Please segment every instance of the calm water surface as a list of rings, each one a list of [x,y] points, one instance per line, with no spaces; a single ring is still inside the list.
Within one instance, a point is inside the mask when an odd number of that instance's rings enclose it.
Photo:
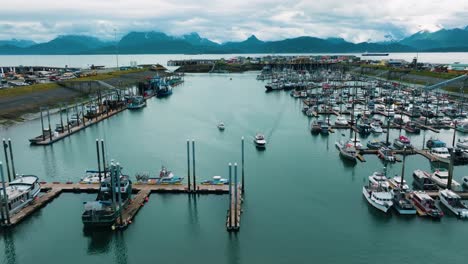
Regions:
[[[366,156],[367,162],[353,166],[340,159],[333,143],[344,133],[349,137],[349,131],[340,131],[327,137],[310,135],[308,128],[311,121],[300,112],[301,103],[283,92],[265,94],[262,83],[255,80],[256,73],[224,75],[187,75],[185,84],[174,89],[174,94],[168,99],[150,99],[146,108],[141,111],[126,111],[50,146],[44,147],[31,147],[26,140],[40,132],[40,120],[35,120],[0,130],[0,137],[11,137],[14,142],[15,164],[20,173],[33,173],[48,181],[77,181],[86,169],[96,168],[95,138],[105,138],[108,157],[120,161],[129,175],[144,171],[155,174],[163,163],[178,175],[185,176],[186,168],[185,141],[192,138],[196,140],[197,172],[198,179],[207,179],[215,175],[227,176],[227,162],[240,162],[240,136],[246,136],[246,193],[240,233],[234,234],[226,233],[224,224],[228,201],[227,196],[217,195],[190,196],[178,194],[154,194],[129,228],[122,233],[116,232],[83,233],[80,216],[83,202],[94,199],[95,195],[81,194],[64,194],[18,226],[0,234],[0,263],[188,263],[304,263],[308,262],[333,263],[401,263],[426,261],[424,263],[466,263],[466,240],[468,236],[468,223],[449,216],[437,222],[417,217],[401,217],[395,214],[384,215],[369,207],[361,192],[368,175],[382,168],[383,164],[375,156]],[[407,158],[406,175],[410,175],[415,168],[430,170],[430,163],[420,155]],[[252,144],[252,136],[258,131],[264,132],[269,142],[266,151],[258,152]],[[411,138],[418,147],[435,132],[425,132]],[[458,166],[455,170],[456,180],[468,174],[468,166]],[[390,176],[401,172],[401,162],[387,167]],[[447,130],[437,136],[450,144],[453,133]],[[220,121],[226,122],[226,130],[220,133],[215,125]],[[397,137],[400,131],[392,131],[390,139]],[[56,114],[52,117],[54,125],[59,120]]]

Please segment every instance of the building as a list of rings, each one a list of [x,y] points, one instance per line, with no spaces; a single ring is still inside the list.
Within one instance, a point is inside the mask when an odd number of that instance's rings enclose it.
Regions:
[[[463,72],[468,73],[468,64],[462,64],[458,62],[451,64],[447,67],[448,72],[454,72],[458,73]]]

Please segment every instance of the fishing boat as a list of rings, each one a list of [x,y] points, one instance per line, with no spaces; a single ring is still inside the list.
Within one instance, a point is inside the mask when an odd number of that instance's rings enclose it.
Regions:
[[[412,121],[408,122],[407,122],[403,128],[406,132],[411,133],[416,133],[416,134],[420,133],[420,129],[415,122],[410,122]]]
[[[424,216],[428,216],[435,219],[439,219],[443,217],[444,213],[435,205],[435,202],[427,193],[419,191],[417,191],[412,193],[411,197],[411,201],[412,201],[417,210],[419,215]]]
[[[84,205],[84,211],[82,215],[82,221],[85,227],[109,227],[114,225],[121,211],[127,206],[131,199],[132,189],[132,183],[128,176],[120,175],[120,186],[115,182],[117,178],[113,179],[114,182],[110,182],[112,177],[105,178],[101,183],[97,197],[95,201],[87,202]],[[121,196],[121,208],[114,197]]]
[[[356,149],[350,142],[343,144],[341,142],[337,142],[335,143],[339,151],[341,156],[346,159],[351,161],[356,162],[356,156],[357,154]]]
[[[421,190],[435,191],[439,190],[438,186],[431,180],[431,175],[423,170],[418,169],[413,172],[413,186],[418,189]]]
[[[315,120],[314,120],[311,125],[311,133],[316,134],[320,133],[321,131],[321,125],[322,121],[320,119],[319,121]]]
[[[392,190],[393,194],[393,207],[399,214],[404,215],[415,215],[417,212],[415,207],[412,203],[410,199],[407,198],[407,193],[404,191],[399,190],[401,189],[394,189]]]
[[[456,147],[461,149],[468,150],[468,138],[459,138],[456,144]]]
[[[128,109],[133,110],[140,109],[146,106],[146,101],[143,96],[135,96],[131,98],[130,97],[130,101],[127,107]]]
[[[81,177],[80,183],[85,184],[99,184],[100,182],[99,178],[100,179],[101,177],[101,181],[105,178],[109,176],[111,176],[110,175],[109,171],[106,172],[102,171],[100,172],[96,170],[87,170],[85,173],[85,175],[82,179]]]
[[[363,148],[363,146],[359,138],[356,137],[356,139],[350,138],[347,143],[350,144],[356,148],[356,150],[359,150]]]
[[[328,135],[329,133],[329,128],[328,123],[327,125],[324,121],[321,125],[321,128],[320,133],[323,135]]]
[[[220,122],[217,126],[220,131],[224,131],[225,127],[225,124],[222,122]]]
[[[447,148],[445,147],[440,147],[436,148],[432,148],[429,152],[435,160],[444,163],[450,163],[450,158],[451,156]]]
[[[387,147],[383,146],[377,150],[377,156],[381,159],[385,161],[391,162],[395,162],[396,160],[395,156],[392,150]]]
[[[426,147],[430,149],[433,148],[437,148],[446,147],[446,143],[438,139],[436,139],[430,138],[426,143]]]
[[[396,140],[395,138],[393,145],[397,148],[399,149],[408,148],[412,148],[411,142],[410,141],[408,137],[401,135],[403,136],[399,136]]]
[[[225,179],[220,176],[212,176],[214,177],[210,180],[206,180],[201,182],[201,184],[206,185],[222,185],[229,184],[229,180],[227,179]]]
[[[13,215],[32,202],[39,194],[41,189],[40,185],[38,181],[38,177],[34,175],[25,175],[23,176],[18,176],[15,180],[11,181],[5,189],[7,200],[7,207],[9,211],[9,215]],[[4,190],[0,186],[0,197],[3,204],[5,204]]]
[[[443,168],[438,168],[430,175],[430,179],[441,188],[447,188],[449,175],[449,171]],[[452,179],[451,188],[452,190],[456,190],[457,191],[461,190],[461,186],[456,180]]]
[[[91,104],[86,106],[86,111],[84,116],[88,119],[92,119],[96,117],[100,114],[98,106],[94,104]]]
[[[256,147],[259,148],[266,148],[266,143],[267,143],[264,135],[260,133],[257,133],[254,138],[254,142]]]
[[[172,94],[172,86],[166,83],[161,83],[159,86],[159,87],[156,92],[156,96],[159,98],[166,97]]]
[[[389,185],[391,189],[397,189],[401,190],[405,192],[409,190],[409,186],[407,184],[406,180],[403,179],[403,185],[401,185],[401,176],[395,176],[392,178],[388,179]]]
[[[445,189],[446,190],[441,190],[439,193],[439,198],[441,203],[446,207],[453,213],[460,218],[468,218],[468,207],[462,201],[460,196],[451,190]]]
[[[464,187],[468,189],[468,176],[466,176],[462,178],[462,183]]]
[[[338,126],[346,126],[348,125],[348,121],[345,117],[341,116],[338,116],[336,120],[335,121],[335,125]]]
[[[165,166],[162,166],[160,171],[159,174],[159,178],[156,178],[156,184],[168,185],[181,184],[183,180],[183,177],[181,177],[175,176],[173,172],[168,170]]]
[[[392,193],[388,190],[388,184],[384,175],[379,173],[374,173],[373,175],[369,176],[369,180],[368,185],[363,186],[363,190],[362,191],[364,196],[368,202],[370,204],[377,209],[383,212],[387,213],[393,204],[393,197]],[[381,179],[385,178],[385,180]]]
[[[461,132],[464,133],[468,133],[468,120],[465,119],[465,120],[456,124],[456,130]]]
[[[368,141],[366,145],[368,147],[366,148],[373,149],[378,149],[382,147],[382,143],[380,141],[376,140],[371,140],[369,141]]]
[[[383,130],[381,126],[380,125],[380,124],[373,122],[370,124],[371,130],[371,132],[377,134],[383,133]]]

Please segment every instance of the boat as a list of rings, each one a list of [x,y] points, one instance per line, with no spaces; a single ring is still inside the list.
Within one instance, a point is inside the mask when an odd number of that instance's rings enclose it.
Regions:
[[[110,176],[110,174],[108,170],[107,173],[103,171],[100,172],[96,170],[87,170],[84,177],[82,179],[81,177],[80,183],[85,184],[99,184],[100,182],[99,178],[101,178],[101,181],[105,178],[109,176]]]
[[[420,129],[417,125],[416,123],[409,121],[411,122],[407,122],[403,128],[405,128],[403,129],[409,133],[416,133],[416,134],[420,133]]]
[[[392,190],[393,194],[393,208],[395,208],[398,213],[402,215],[415,215],[417,212],[415,207],[412,203],[410,199],[407,198],[407,192],[403,191],[399,189],[394,189]]]
[[[320,120],[321,121],[314,120],[311,125],[311,133],[316,134],[320,133],[321,131],[321,125],[322,121]]]
[[[401,190],[405,192],[409,190],[409,186],[407,185],[406,180],[403,179],[403,185],[401,185],[401,176],[395,176],[392,178],[388,179],[389,185],[391,189],[397,189]]]
[[[135,96],[131,98],[130,97],[130,101],[127,107],[128,109],[133,110],[140,109],[146,106],[146,101],[143,96]]]
[[[84,211],[82,215],[82,221],[85,227],[109,227],[114,225],[120,213],[129,203],[131,199],[132,189],[132,183],[128,176],[120,175],[120,186],[113,188],[112,185],[118,183],[111,183],[111,177],[106,177],[101,183],[97,197],[95,201],[87,202],[84,205]],[[118,203],[114,204],[113,197],[120,196],[122,207],[120,207]]]
[[[86,111],[84,117],[86,117],[88,119],[92,119],[100,115],[98,106],[94,104],[91,104],[86,106]]]
[[[345,117],[341,116],[338,116],[336,120],[335,121],[335,125],[338,126],[348,126],[348,121]]]
[[[395,162],[396,160],[395,155],[394,155],[392,150],[387,147],[383,146],[377,150],[377,156],[381,159],[385,161],[391,162]]]
[[[366,145],[368,147],[366,148],[373,149],[378,149],[382,147],[382,143],[380,141],[376,140],[371,140],[369,141],[368,141]]]
[[[351,161],[356,162],[356,156],[357,154],[356,149],[350,142],[343,144],[337,142],[336,145],[339,150],[341,156],[346,159]]]
[[[388,53],[370,53],[366,52],[361,55],[363,56],[387,56],[390,54]]]
[[[413,186],[418,189],[421,190],[435,191],[439,190],[438,186],[431,180],[431,175],[428,173],[422,170],[416,169],[418,170],[413,171]]]
[[[449,171],[443,168],[438,168],[430,175],[430,179],[441,188],[447,188],[449,175]],[[457,191],[461,190],[461,186],[456,180],[452,179],[451,189]]]
[[[396,139],[395,139],[393,144],[396,148],[400,149],[407,148],[412,148],[412,146],[410,140],[405,136],[400,136]]]
[[[368,124],[361,123],[357,125],[357,128],[360,134],[365,135],[369,135],[371,132],[371,126]]]
[[[441,203],[446,207],[453,213],[460,218],[468,218],[468,206],[463,203],[460,196],[451,190],[445,189],[446,190],[441,190],[439,193],[439,198]]]
[[[264,135],[260,133],[257,133],[254,138],[254,142],[256,147],[259,148],[264,148],[266,147],[266,143],[267,143]]]
[[[210,180],[202,181],[201,184],[206,185],[222,185],[229,184],[229,180],[227,179],[225,179],[220,176],[213,176],[212,180]]]
[[[172,94],[172,86],[166,83],[161,83],[159,86],[159,87],[156,92],[156,96],[159,98],[166,97]]]
[[[468,121],[466,120],[463,121],[456,124],[456,130],[461,132],[464,133],[468,133]]]
[[[440,209],[436,207],[434,199],[431,198],[427,193],[419,191],[418,191],[411,193],[411,200],[416,208],[418,212],[419,215],[424,216],[428,216],[435,219],[439,219],[443,217],[445,215],[444,214]]]
[[[347,143],[350,144],[356,148],[356,150],[359,150],[363,148],[363,146],[359,138],[355,137],[357,138],[355,139],[350,138]]]
[[[328,123],[327,125],[324,121],[321,125],[321,128],[320,133],[324,135],[328,135],[329,133],[329,128]]]
[[[224,131],[225,127],[225,124],[222,122],[220,122],[217,126],[220,131]]]
[[[377,209],[383,212],[387,213],[393,204],[393,197],[392,193],[388,190],[388,184],[384,175],[380,173],[374,173],[373,175],[369,176],[369,180],[368,185],[363,186],[363,190],[362,191],[364,196],[368,202],[370,204]]]
[[[468,138],[459,138],[456,144],[456,147],[461,149],[468,150]]]
[[[172,171],[170,171],[164,166],[162,166],[160,172],[159,171],[159,176],[160,177],[156,178],[156,184],[168,185],[181,184],[183,180],[183,177],[179,177],[174,175]]]
[[[370,124],[371,132],[377,134],[383,133],[383,130],[381,126],[380,125],[380,124],[373,122]]]
[[[4,191],[6,192],[7,202],[7,207],[9,211],[9,215],[13,215],[32,202],[40,194],[41,187],[38,181],[38,177],[34,175],[22,175],[24,176],[19,176],[14,180],[10,182],[5,188],[5,190],[0,186],[0,196],[2,204],[5,204],[4,197]]]
[[[446,147],[446,143],[438,139],[434,139],[430,138],[426,143],[426,147],[430,149],[433,148],[435,148]]]
[[[435,160],[444,163],[450,163],[450,160],[451,156],[447,148],[445,147],[440,147],[436,148],[432,148],[429,152]]]
[[[468,176],[466,176],[462,178],[462,183],[464,187],[468,189]]]

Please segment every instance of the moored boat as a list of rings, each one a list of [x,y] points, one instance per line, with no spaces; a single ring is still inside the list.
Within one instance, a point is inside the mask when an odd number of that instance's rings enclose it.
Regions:
[[[393,204],[393,197],[392,193],[388,190],[388,183],[382,179],[387,178],[383,174],[377,173],[372,174],[374,175],[369,176],[369,180],[368,185],[363,186],[362,192],[368,203],[377,209],[385,213],[387,213]]]
[[[395,208],[398,213],[402,215],[415,215],[417,212],[415,207],[412,203],[410,199],[407,198],[407,193],[404,191],[399,190],[401,189],[394,189],[393,192],[393,208]]]
[[[316,134],[320,133],[321,131],[321,121],[314,120],[311,125],[311,133]]]
[[[15,214],[34,200],[39,194],[41,189],[40,185],[38,181],[38,177],[34,175],[25,175],[21,176],[18,176],[15,180],[11,181],[5,189],[7,199],[6,200],[6,206],[9,211],[9,215]],[[0,184],[0,195],[1,203],[5,205],[4,191]],[[3,207],[2,209],[2,216],[3,214]]]
[[[428,194],[424,192],[416,191],[411,194],[411,200],[416,208],[417,211],[419,215],[424,216],[428,216],[435,219],[439,219],[443,217],[444,215],[442,211],[435,205],[435,201]]]
[[[381,159],[385,161],[391,162],[395,162],[396,160],[395,155],[394,155],[392,150],[387,147],[383,146],[377,150],[377,156]]]
[[[448,183],[449,173],[446,169],[442,168],[438,168],[440,169],[436,169],[430,176],[430,179],[441,188],[447,188]],[[457,190],[457,191],[461,190],[461,186],[458,182],[453,179],[452,178],[451,189],[453,190]]]
[[[366,148],[373,149],[378,149],[382,147],[382,143],[380,141],[376,140],[371,140],[369,141],[368,141],[366,145],[368,147]]]
[[[468,138],[459,138],[456,144],[456,147],[459,148],[466,150],[468,150]]]
[[[410,140],[405,136],[400,136],[396,139],[395,139],[393,144],[396,148],[400,149],[407,148],[412,148],[412,146]]]
[[[438,186],[431,180],[430,174],[422,170],[418,169],[413,172],[413,186],[416,188],[420,190],[426,190],[430,191],[439,190]]]
[[[439,193],[439,198],[441,203],[446,207],[453,213],[460,218],[468,218],[468,207],[461,201],[461,197],[457,194],[451,190],[445,189],[446,190],[441,190]]]
[[[447,165],[450,161],[450,154],[447,148],[443,147],[438,147],[440,148],[432,148],[429,152],[435,160],[443,163],[447,163]]]
[[[377,123],[374,122],[370,124],[372,134],[373,133],[378,134],[383,133],[383,130],[381,126]]]
[[[229,184],[229,180],[227,179],[225,179],[220,176],[212,176],[214,177],[210,180],[206,180],[201,182],[201,184],[208,185],[222,185]]]
[[[146,106],[146,101],[143,96],[135,96],[131,98],[130,97],[130,101],[127,107],[127,108],[132,110],[139,109],[140,109]]]

